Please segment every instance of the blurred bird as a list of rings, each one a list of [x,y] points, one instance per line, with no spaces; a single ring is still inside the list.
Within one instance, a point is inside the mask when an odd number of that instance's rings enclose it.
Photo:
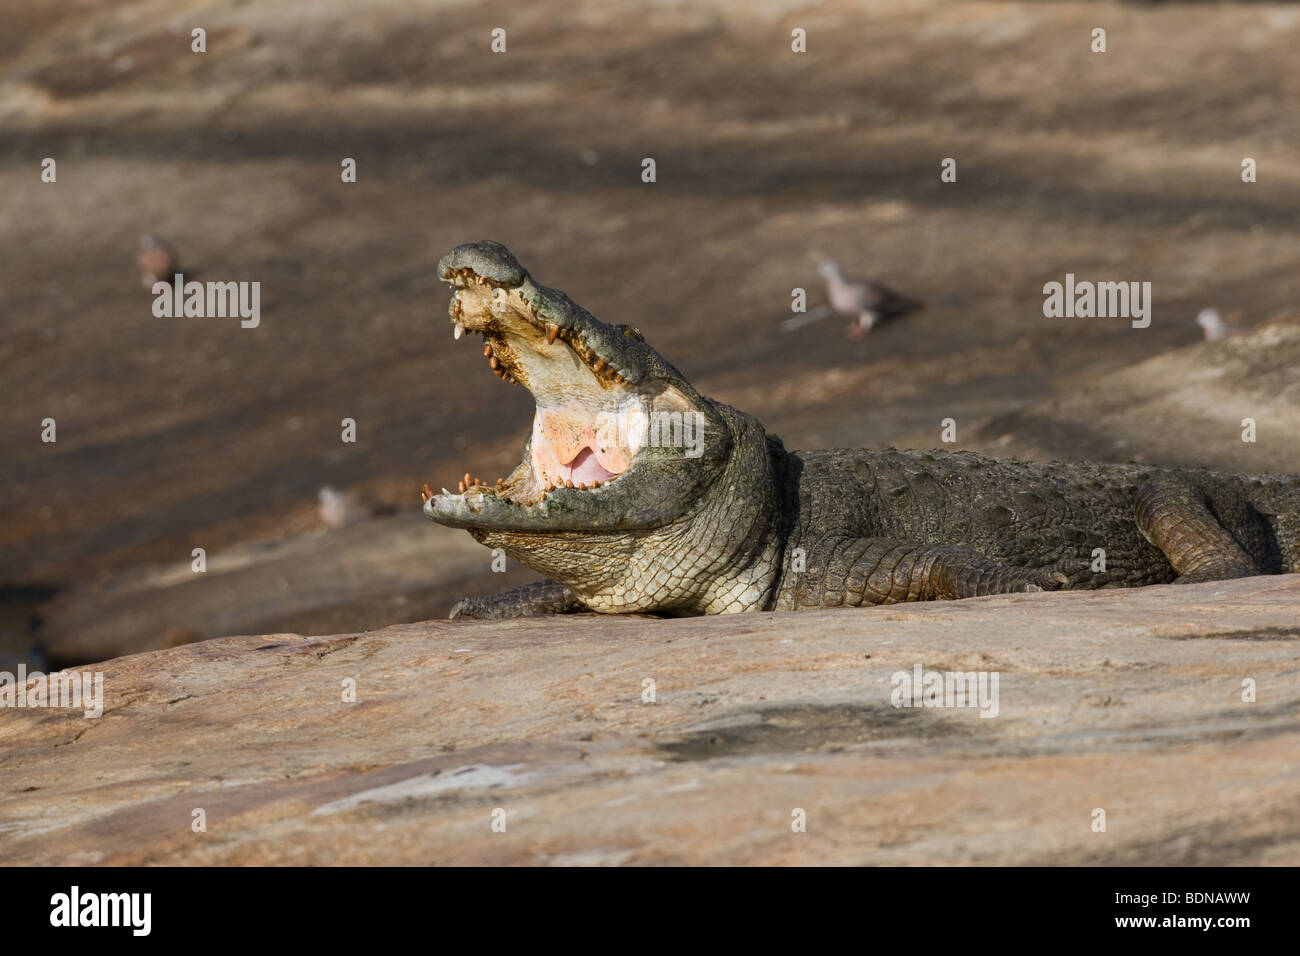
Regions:
[[[837,262],[829,260],[819,266],[819,274],[826,280],[828,295],[831,305],[836,311],[854,318],[848,329],[848,336],[861,339],[876,325],[923,307],[923,302],[900,295],[883,284],[869,280],[851,281],[846,278]]]
[[[319,506],[318,512],[323,524],[332,529],[341,528],[358,522],[370,517],[370,509],[360,503],[356,495],[350,492],[342,492],[329,486],[323,486],[318,493]]]
[[[1198,314],[1197,323],[1203,329],[1205,340],[1210,341],[1217,341],[1233,335],[1240,334],[1241,330],[1225,322],[1215,308],[1208,308],[1203,310]]]
[[[142,284],[147,288],[151,288],[158,281],[170,281],[179,267],[179,261],[175,249],[163,239],[153,234],[146,234],[141,237],[137,261],[141,276]]]

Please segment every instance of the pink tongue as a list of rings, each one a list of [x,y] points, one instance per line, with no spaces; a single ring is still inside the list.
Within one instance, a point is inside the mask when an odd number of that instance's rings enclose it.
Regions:
[[[584,448],[573,461],[563,467],[568,472],[566,476],[576,484],[589,484],[596,481],[604,482],[616,476],[616,473],[609,471],[602,466],[590,448]]]

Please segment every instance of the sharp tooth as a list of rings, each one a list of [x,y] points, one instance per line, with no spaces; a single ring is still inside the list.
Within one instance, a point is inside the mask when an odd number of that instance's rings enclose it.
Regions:
[[[463,495],[466,490],[466,482],[462,481],[458,483],[458,492]]]
[[[558,335],[559,329],[557,324],[549,324],[547,328],[547,333],[546,335],[548,344],[553,344]]]
[[[443,495],[450,496],[453,495],[445,486],[441,490]]]
[[[494,355],[489,358],[489,363],[490,367],[494,370],[498,368],[499,364],[498,360]]]
[[[490,343],[485,343],[483,350],[483,353],[485,357],[491,356],[491,347]]]
[[[465,330],[463,325],[459,323],[456,323],[454,333],[454,339],[457,340],[461,337]]]
[[[598,373],[604,368],[605,364],[604,359],[600,358],[601,359],[597,359],[593,366],[593,370]]]

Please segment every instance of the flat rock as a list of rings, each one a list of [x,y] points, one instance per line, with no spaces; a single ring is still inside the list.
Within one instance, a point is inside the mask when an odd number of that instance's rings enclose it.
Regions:
[[[1286,575],[1189,586],[1009,596],[868,609],[669,620],[584,616],[499,622],[429,622],[313,639],[291,634],[223,638],[121,658],[90,668],[104,672],[104,714],[96,720],[70,710],[0,709],[0,862],[31,864],[1300,864],[1300,575]],[[894,707],[894,674],[980,671],[998,676],[997,716],[969,707]],[[1243,681],[1255,687],[1255,702],[1243,702]],[[356,701],[344,702],[344,688],[355,681]],[[802,810],[806,833],[791,827]]]
[[[1058,458],[1140,462],[1186,467],[1198,467],[1243,473],[1300,473],[1300,316],[1293,314],[1277,318],[1255,330],[1216,342],[1202,342],[1179,348],[1096,378],[1081,380],[1074,390],[996,418],[980,427],[971,448],[991,454],[1042,460]],[[1255,422],[1254,441],[1243,441],[1244,420]]]

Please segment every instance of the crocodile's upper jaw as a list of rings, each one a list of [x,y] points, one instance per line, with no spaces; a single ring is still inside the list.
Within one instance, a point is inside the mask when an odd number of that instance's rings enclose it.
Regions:
[[[671,477],[693,484],[706,478],[712,456],[704,454],[710,439],[720,439],[718,421],[703,450],[663,447],[648,434],[653,416],[664,412],[691,415],[705,425],[713,410],[635,331],[602,324],[559,292],[537,285],[503,246],[483,242],[458,247],[439,263],[439,277],[454,289],[448,312],[457,340],[470,331],[482,334],[484,359],[499,378],[528,388],[536,402],[536,412],[523,460],[508,477],[491,487],[471,478],[467,487],[426,498],[424,513],[439,523],[474,529],[561,530],[623,529],[652,526],[670,520],[688,497],[645,494],[645,482],[662,483],[666,467],[677,466]]]

